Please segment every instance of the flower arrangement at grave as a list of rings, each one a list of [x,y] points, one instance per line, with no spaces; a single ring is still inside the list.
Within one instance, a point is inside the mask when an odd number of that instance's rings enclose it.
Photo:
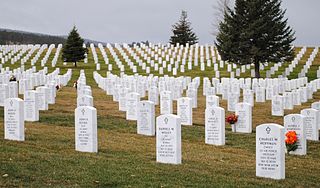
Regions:
[[[236,132],[235,125],[235,124],[238,120],[238,115],[234,114],[232,114],[226,117],[226,122],[230,124],[232,127],[232,132]]]
[[[286,136],[285,140],[287,151],[289,154],[291,151],[295,151],[298,147],[297,143],[298,141],[298,140],[297,136],[296,131],[288,131],[285,136]]]
[[[11,82],[16,81],[16,77],[13,75],[11,76],[9,81]]]
[[[232,114],[226,117],[226,122],[230,124],[235,124],[238,120],[238,116],[234,114]]]
[[[61,87],[58,83],[56,86],[56,90],[60,90]]]

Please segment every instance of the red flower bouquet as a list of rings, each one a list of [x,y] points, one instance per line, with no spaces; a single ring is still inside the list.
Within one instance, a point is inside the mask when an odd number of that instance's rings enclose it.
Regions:
[[[235,124],[238,120],[238,116],[234,114],[232,114],[227,117],[226,118],[226,122],[230,124]]]

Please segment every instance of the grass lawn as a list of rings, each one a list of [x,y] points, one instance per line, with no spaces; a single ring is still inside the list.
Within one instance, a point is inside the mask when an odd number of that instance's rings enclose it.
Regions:
[[[118,111],[118,104],[112,101],[112,96],[107,96],[104,91],[97,87],[92,77],[94,66],[91,53],[89,55],[89,64],[79,63],[78,68],[73,69],[73,77],[68,86],[57,93],[56,104],[49,106],[49,111],[40,111],[40,121],[35,123],[25,122],[26,141],[22,142],[4,140],[3,119],[3,107],[0,107],[0,187],[316,187],[320,186],[320,143],[308,141],[307,156],[286,156],[286,179],[279,181],[255,177],[255,128],[252,134],[231,133],[231,126],[226,126],[226,145],[221,147],[204,144],[204,117],[205,99],[202,95],[202,89],[198,94],[198,108],[193,110],[194,123],[192,127],[182,126],[182,165],[156,164],[156,148],[155,137],[136,135],[136,121],[125,121],[125,113]],[[98,113],[98,154],[75,152],[74,110],[76,106],[76,92],[72,85],[73,81],[78,78],[80,69],[85,69],[88,83],[92,88],[94,103]],[[276,123],[283,124],[283,117],[271,117],[271,101],[264,103],[256,103],[253,109],[253,127],[263,123]],[[312,102],[320,100],[320,92],[314,93],[314,99],[292,110],[286,110],[284,114],[299,113],[301,109],[309,108]],[[61,73],[65,73],[72,65],[64,66],[59,62],[57,66],[61,68]],[[104,76],[106,75],[106,65],[102,65],[100,73]],[[226,101],[221,100],[219,104],[226,109]],[[156,115],[159,115],[159,106],[156,106]],[[176,112],[176,103],[174,103],[174,112]],[[205,75],[211,75],[207,71]]]

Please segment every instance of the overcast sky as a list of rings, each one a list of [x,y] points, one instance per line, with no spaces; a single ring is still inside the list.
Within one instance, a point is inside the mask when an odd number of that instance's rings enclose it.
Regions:
[[[128,43],[148,40],[154,43],[167,43],[171,34],[171,26],[178,21],[182,10],[187,10],[189,18],[201,44],[212,44],[214,40],[212,33],[214,31],[215,11],[214,6],[217,0],[50,0],[0,0],[0,28],[4,28],[58,35],[66,35],[75,23],[82,37],[90,39],[113,43],[117,42],[120,43],[124,42]],[[283,7],[287,9],[287,16],[290,24],[296,32],[297,40],[294,42],[298,45],[320,45],[320,0],[283,0]]]

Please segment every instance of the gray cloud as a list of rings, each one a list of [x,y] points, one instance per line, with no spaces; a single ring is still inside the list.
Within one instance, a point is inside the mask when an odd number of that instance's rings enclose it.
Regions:
[[[66,35],[75,23],[78,28],[80,33],[83,37],[101,41],[122,43],[123,42],[143,41],[148,40],[152,42],[159,42],[164,43],[168,42],[171,32],[171,27],[179,18],[181,10],[186,10],[195,32],[199,36],[201,44],[213,44],[214,38],[211,33],[214,31],[213,23],[215,19],[214,14],[216,10],[213,7],[217,0],[136,0],[57,0],[53,1],[45,0],[2,0],[0,7],[0,27],[14,29],[59,35]],[[320,27],[318,23],[320,16],[320,11],[317,10],[320,5],[320,0],[309,0],[305,1],[297,0],[283,0],[283,7],[287,9],[287,15],[290,24],[296,32],[296,44],[301,45],[320,45]]]

